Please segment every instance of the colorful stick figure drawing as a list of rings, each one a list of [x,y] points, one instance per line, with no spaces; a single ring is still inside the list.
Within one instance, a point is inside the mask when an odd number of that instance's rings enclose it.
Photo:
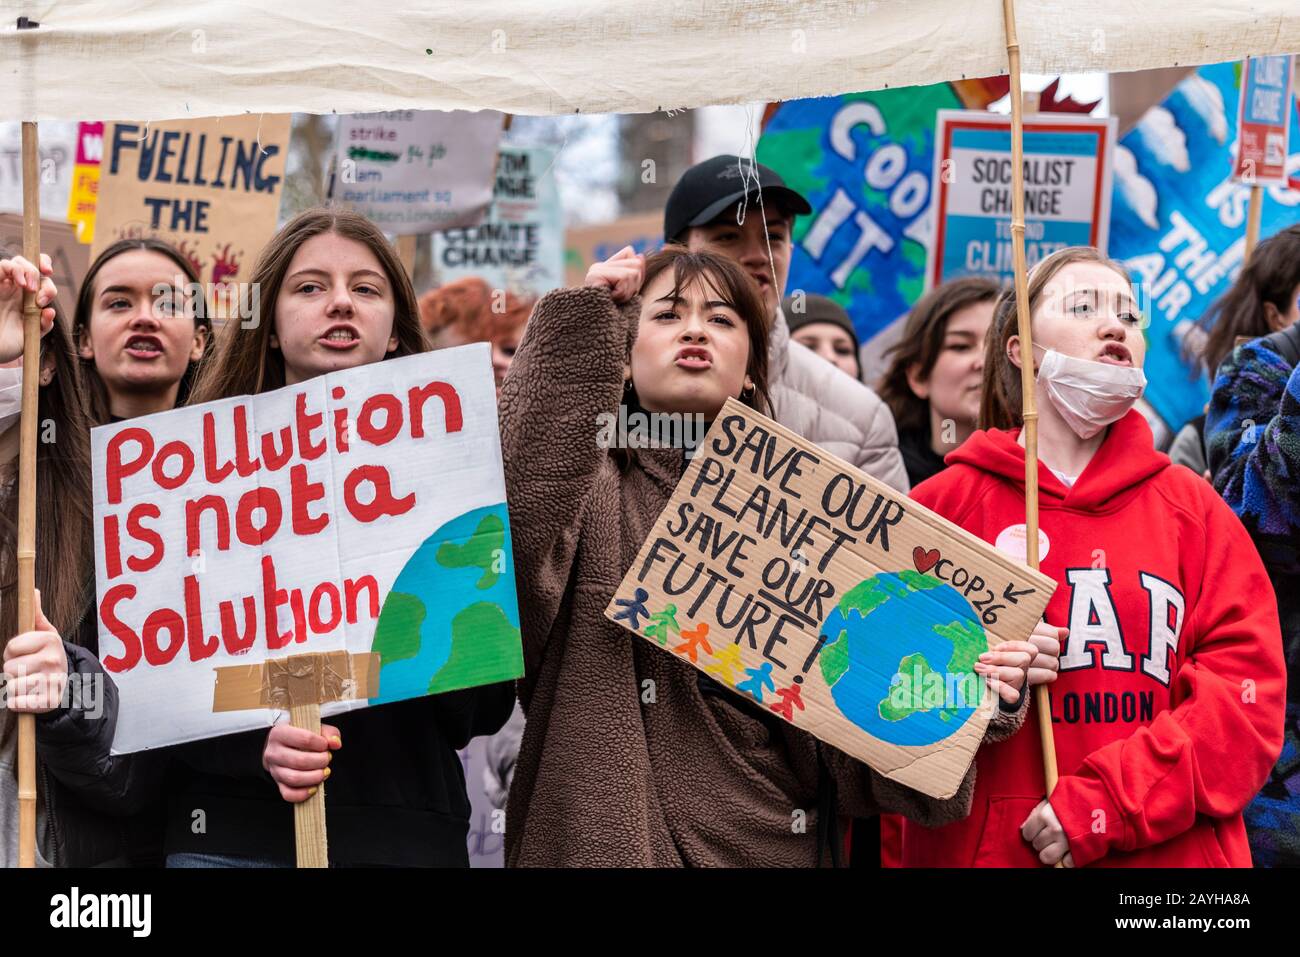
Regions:
[[[709,627],[708,622],[702,622],[693,630],[682,630],[679,635],[686,640],[682,644],[675,646],[673,650],[680,655],[685,655],[694,663],[698,662],[697,651],[701,646],[706,654],[712,654],[712,650],[707,638]]]
[[[665,645],[670,633],[680,633],[680,628],[675,618],[676,608],[675,604],[668,604],[662,611],[650,615],[650,623],[644,629],[645,636],[656,639],[661,645]]]
[[[739,646],[735,644],[729,644],[722,647],[715,655],[712,663],[705,668],[706,673],[716,678],[725,684],[734,686],[736,682],[736,672],[739,668],[741,660]]]
[[[762,695],[764,686],[770,690],[775,690],[775,686],[771,676],[772,662],[764,662],[758,669],[748,668],[744,670],[751,678],[736,685],[736,690],[750,693],[758,703],[762,703],[763,699]]]
[[[639,616],[649,617],[649,613],[644,603],[650,597],[645,589],[637,588],[632,599],[616,599],[614,603],[624,609],[614,615],[615,620],[626,620],[633,630],[639,630],[640,626]]]
[[[769,708],[789,721],[793,721],[793,710],[796,706],[800,710],[804,710],[805,707],[801,697],[801,685],[796,677],[796,682],[789,687],[777,690],[776,695],[783,700],[771,704]]]

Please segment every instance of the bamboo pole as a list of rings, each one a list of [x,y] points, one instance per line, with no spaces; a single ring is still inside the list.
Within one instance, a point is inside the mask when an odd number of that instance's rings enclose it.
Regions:
[[[1263,190],[1258,184],[1251,184],[1250,191],[1243,265],[1248,263],[1258,242],[1261,223]]]
[[[1023,433],[1025,442],[1026,561],[1034,570],[1039,567],[1038,490],[1038,422],[1033,365],[1032,336],[1028,300],[1025,244],[1023,161],[1023,103],[1020,72],[1020,54],[1015,19],[1015,0],[1003,0],[1003,7],[1011,90],[1012,199],[1013,205],[1011,230],[1018,333],[1022,356],[1021,372]],[[1047,795],[1051,795],[1058,778],[1048,687],[1041,684],[1034,690]]]
[[[36,293],[28,291],[23,296],[23,327],[24,343],[19,465],[19,502],[17,560],[17,634],[33,630],[35,623],[35,466],[39,370],[40,314]],[[36,834],[36,751],[34,714],[18,714],[19,867],[35,868]],[[23,122],[22,127],[23,210],[23,257],[40,267],[39,161],[37,125],[33,122]]]
[[[296,861],[298,868],[328,868],[328,851],[324,800],[325,796],[323,781],[312,796],[294,806]],[[321,716],[319,703],[292,705],[290,713],[290,723],[295,727],[304,729],[318,736],[321,732]]]

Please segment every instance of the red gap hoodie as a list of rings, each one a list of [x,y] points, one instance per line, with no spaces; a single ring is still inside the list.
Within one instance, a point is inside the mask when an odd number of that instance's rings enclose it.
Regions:
[[[1151,430],[1136,410],[1114,424],[1091,462],[1070,489],[1039,462],[1041,569],[1059,584],[1044,615],[1050,624],[1069,627],[1058,680],[1049,686],[1060,779],[1050,799],[1066,833],[1075,865],[1174,867],[1251,866],[1241,810],[1265,782],[1283,742],[1285,675],[1275,595],[1255,549],[1238,519],[1205,480],[1154,450]],[[1020,826],[1045,793],[1036,711],[1021,730],[1007,741],[984,744],[978,752],[974,806],[968,819],[934,830],[906,821],[901,825],[903,866],[1039,866],[1036,854],[1020,835]],[[990,543],[1017,524],[1023,544],[1025,456],[1016,431],[979,431],[946,458],[950,468],[915,488],[913,498]]]

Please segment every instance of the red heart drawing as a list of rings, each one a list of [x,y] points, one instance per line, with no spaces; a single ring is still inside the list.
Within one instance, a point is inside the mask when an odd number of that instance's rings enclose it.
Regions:
[[[916,567],[923,574],[927,572],[937,564],[941,557],[940,553],[938,549],[932,549],[928,552],[918,546],[913,549],[913,560]]]

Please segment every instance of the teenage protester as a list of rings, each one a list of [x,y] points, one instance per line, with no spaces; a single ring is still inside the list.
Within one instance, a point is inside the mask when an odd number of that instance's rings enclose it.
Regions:
[[[40,866],[97,866],[126,864],[126,839],[121,818],[105,813],[86,784],[97,755],[108,750],[115,727],[116,691],[98,666],[88,427],[77,359],[67,322],[57,310],[50,257],[42,255],[40,272],[23,257],[0,260],[0,378],[7,380],[0,397],[3,432],[0,436],[0,640],[4,668],[3,705],[0,709],[0,866],[18,865],[17,754],[17,713],[35,713],[37,748],[37,861]],[[24,291],[35,292],[42,311],[39,371],[36,485],[35,629],[17,635],[18,463],[20,432],[23,331],[22,300]]]
[[[944,456],[965,442],[978,425],[986,335],[1000,287],[990,279],[970,276],[943,284],[920,299],[911,309],[897,344],[889,349],[890,365],[877,387],[880,395],[892,412],[898,431],[900,450],[913,487],[943,470]]]
[[[788,296],[782,300],[782,308],[792,339],[852,377],[861,381],[861,369],[858,339],[849,315],[840,304],[825,296],[808,293],[801,296]]]
[[[533,305],[532,301],[509,292],[493,290],[482,278],[466,277],[425,293],[419,300],[420,320],[434,348],[446,348],[477,342],[491,343],[491,356],[498,394],[505,375],[509,368]]]
[[[205,297],[196,293],[198,276],[192,263],[172,245],[156,239],[123,239],[105,248],[90,266],[78,293],[74,317],[75,336],[84,371],[91,426],[172,409],[184,403],[201,360],[211,351],[213,332]]]
[[[507,806],[506,866],[810,866],[839,854],[833,827],[838,812],[871,815],[882,807],[934,824],[964,816],[972,783],[969,776],[952,800],[935,800],[894,783],[732,691],[680,659],[607,620],[603,612],[685,470],[684,448],[602,448],[595,425],[625,402],[631,412],[691,414],[711,421],[729,396],[765,413],[769,394],[768,348],[772,308],[731,258],[671,245],[645,259],[626,248],[589,271],[585,286],[550,292],[536,307],[502,392],[502,441],[516,558],[525,665],[519,696],[528,718]],[[1007,734],[1023,719],[1023,685],[1034,646],[1010,641],[989,654],[979,672],[991,677],[1008,709],[990,724]]]
[[[1300,319],[1300,224],[1284,230],[1260,243],[1229,290],[1218,300],[1198,325],[1206,337],[1199,354],[1193,356],[1204,368],[1213,382],[1222,363],[1231,356],[1236,345],[1243,340],[1260,338],[1292,326]],[[1208,470],[1206,416],[1202,414],[1185,425],[1175,437],[1169,449],[1171,461],[1189,466],[1200,475]]]
[[[667,199],[664,218],[664,241],[681,243],[693,251],[710,251],[735,261],[757,284],[767,318],[771,417],[801,436],[899,490],[906,491],[908,486],[892,417],[875,393],[850,375],[831,372],[817,355],[793,340],[781,304],[789,274],[794,218],[812,212],[807,200],[768,167],[730,155],[718,155],[684,172]]]
[[[1244,523],[1260,553],[1276,593],[1288,682],[1284,748],[1266,783],[1244,813],[1255,862],[1267,866],[1300,866],[1300,483],[1296,482],[1300,461],[1300,323],[1296,323],[1300,296],[1300,227],[1293,227],[1259,245],[1237,283],[1277,271],[1281,284],[1259,285],[1255,306],[1277,330],[1238,347],[1220,362],[1206,421],[1208,463],[1215,488]],[[1288,260],[1284,267],[1277,258],[1284,249]]]
[[[113,242],[92,261],[77,293],[72,328],[84,389],[86,426],[91,427],[173,409],[185,402],[201,362],[211,353],[214,337],[207,297],[202,293],[195,265],[175,247],[156,238],[135,238]],[[78,783],[98,804],[128,817],[126,825],[131,863],[135,866],[162,865],[163,779],[170,772],[172,749],[162,749],[126,756],[113,756],[105,748],[84,764]],[[100,668],[96,659],[86,667]],[[116,710],[116,690],[111,701]]]
[[[1060,781],[1046,800],[1036,710],[1015,737],[979,750],[973,813],[967,820],[930,831],[905,822],[901,852],[907,866],[1089,865],[1116,866],[1248,866],[1252,862],[1241,812],[1263,783],[1280,750],[1285,682],[1276,608],[1267,575],[1242,524],[1205,481],[1154,450],[1151,430],[1134,404],[1145,387],[1143,325],[1126,271],[1091,248],[1069,247],[1043,259],[1027,277],[1034,347],[1032,357],[1020,346],[1014,294],[1000,298],[986,351],[981,423],[984,427],[948,456],[948,469],[915,489],[913,498],[988,542],[1023,558],[1025,453],[1021,441],[1021,363],[1030,362],[1036,371],[1041,571],[1059,583],[1044,617],[1065,626],[1051,708]]]
[[[468,866],[469,803],[457,750],[474,736],[498,731],[515,702],[513,684],[508,682],[381,705],[340,715],[316,734],[280,722],[270,729],[224,736],[180,746],[176,753],[191,773],[168,788],[168,867],[237,866],[291,866],[294,859],[293,804],[306,800],[327,777],[330,782],[326,813],[331,859],[337,865]],[[190,404],[276,390],[326,373],[427,351],[413,288],[392,247],[373,223],[352,211],[319,208],[303,212],[281,228],[264,249],[250,278],[259,290],[260,320],[222,336],[211,360],[201,369]],[[196,807],[205,811],[206,832],[195,834],[190,824]]]

